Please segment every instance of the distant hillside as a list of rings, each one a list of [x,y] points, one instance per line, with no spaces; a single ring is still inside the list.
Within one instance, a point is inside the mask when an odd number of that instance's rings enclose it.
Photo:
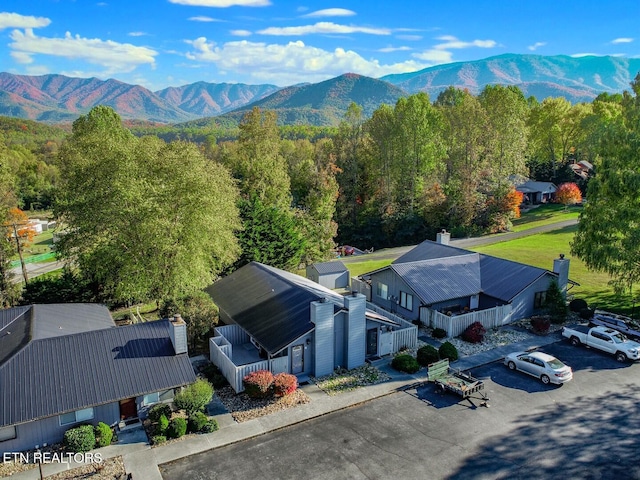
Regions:
[[[549,97],[563,96],[573,103],[591,101],[602,92],[615,93],[629,90],[629,84],[640,70],[640,58],[604,57],[588,56],[582,57],[506,54],[476,61],[455,63],[431,67],[417,72],[390,75],[380,78],[413,93],[425,91],[434,101],[440,92],[451,86],[468,89],[472,94],[479,94],[486,84],[516,85],[528,96],[533,95],[539,100]]]
[[[224,115],[220,118],[232,118],[238,121],[249,110],[254,107],[277,111],[279,124],[295,125],[306,124],[321,126],[333,126],[338,125],[344,116],[350,104],[354,102],[362,107],[365,117],[369,116],[382,104],[394,105],[398,99],[408,95],[405,91],[387,82],[351,73],[347,73],[338,77],[315,84],[308,84],[284,88],[263,99]]]

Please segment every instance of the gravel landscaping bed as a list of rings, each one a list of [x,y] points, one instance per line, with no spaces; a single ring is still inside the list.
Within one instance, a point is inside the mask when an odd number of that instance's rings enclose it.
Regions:
[[[242,422],[256,418],[303,404],[310,403],[310,398],[302,390],[298,389],[292,393],[279,398],[259,399],[253,399],[244,393],[236,394],[232,388],[230,386],[216,389],[215,394],[231,414],[235,421]]]
[[[367,364],[351,370],[340,369],[329,375],[316,378],[312,377],[312,381],[322,390],[329,395],[335,395],[342,392],[353,390],[360,387],[381,383],[390,379],[390,376],[371,365]]]

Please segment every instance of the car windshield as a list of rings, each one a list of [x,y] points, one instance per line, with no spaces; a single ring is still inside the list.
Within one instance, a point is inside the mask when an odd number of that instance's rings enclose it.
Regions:
[[[627,340],[625,336],[624,335],[620,333],[615,333],[617,334],[613,334],[612,337],[615,343],[622,343],[626,341]]]
[[[565,364],[559,360],[554,358],[555,359],[550,360],[547,362],[549,366],[553,369],[559,369],[565,367]]]

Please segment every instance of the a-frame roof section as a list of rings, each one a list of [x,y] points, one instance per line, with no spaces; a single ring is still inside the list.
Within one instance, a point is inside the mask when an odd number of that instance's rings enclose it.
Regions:
[[[426,240],[416,246],[411,250],[394,261],[393,264],[397,264],[420,261],[438,259],[463,255],[467,255],[473,252],[459,248],[439,243],[430,240]]]
[[[482,289],[484,294],[501,300],[507,302],[511,302],[514,297],[539,278],[546,274],[558,276],[557,274],[541,268],[487,255],[480,254],[480,262]]]

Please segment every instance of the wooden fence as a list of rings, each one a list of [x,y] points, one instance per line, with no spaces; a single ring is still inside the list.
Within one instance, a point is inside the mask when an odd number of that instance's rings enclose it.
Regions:
[[[425,308],[421,308],[420,319],[422,324],[435,328],[441,328],[447,332],[447,338],[457,337],[463,333],[472,323],[479,322],[487,329],[499,327],[509,323],[511,319],[511,305],[507,304],[489,309],[481,310],[453,316],[448,316],[437,311]]]
[[[387,311],[373,303],[367,302],[367,308],[376,312],[396,322],[401,325],[401,329],[391,331],[389,333],[393,335],[393,354],[406,347],[412,349],[417,346],[418,334],[418,327],[407,320],[397,315]]]

